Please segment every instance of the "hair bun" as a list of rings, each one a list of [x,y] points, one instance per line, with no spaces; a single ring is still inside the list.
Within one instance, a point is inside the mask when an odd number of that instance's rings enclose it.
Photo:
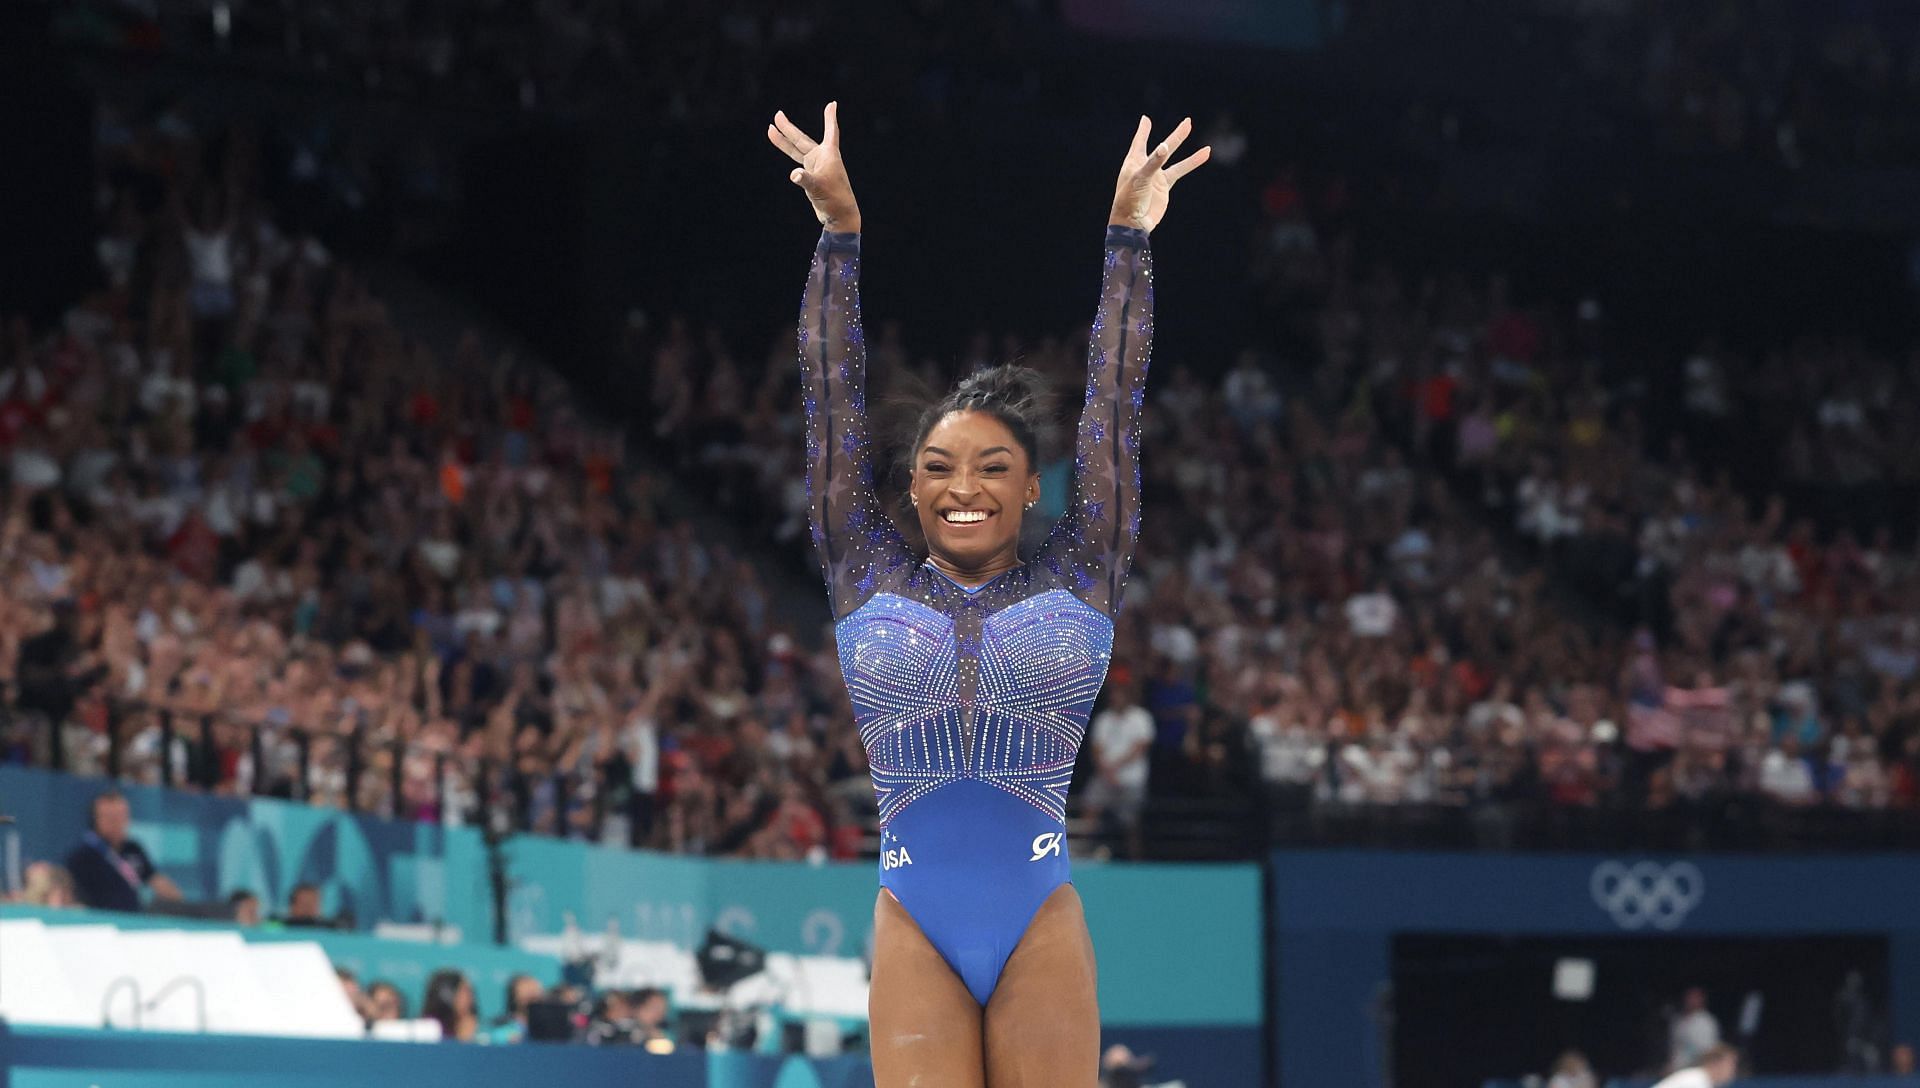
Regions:
[[[954,395],[956,399],[971,406],[983,402],[1006,407],[1023,416],[1038,410],[1046,391],[1046,383],[1042,375],[1032,368],[1013,363],[1004,363],[977,370],[960,381]]]

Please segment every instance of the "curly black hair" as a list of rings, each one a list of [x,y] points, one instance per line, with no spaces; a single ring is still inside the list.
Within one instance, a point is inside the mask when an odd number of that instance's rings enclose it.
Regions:
[[[924,409],[920,415],[914,431],[914,439],[907,452],[909,459],[923,446],[932,429],[951,412],[972,411],[988,414],[1005,425],[1028,455],[1030,471],[1038,472],[1040,465],[1038,429],[1047,419],[1050,406],[1046,380],[1037,370],[1014,363],[1004,363],[978,370],[960,381],[954,389]]]

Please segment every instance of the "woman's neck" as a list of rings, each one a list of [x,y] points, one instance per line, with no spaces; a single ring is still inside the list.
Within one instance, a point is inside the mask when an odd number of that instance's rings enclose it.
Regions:
[[[1017,553],[1010,552],[977,566],[963,566],[938,553],[929,553],[928,561],[936,569],[951,579],[965,586],[972,587],[982,585],[1004,573],[1021,565]]]

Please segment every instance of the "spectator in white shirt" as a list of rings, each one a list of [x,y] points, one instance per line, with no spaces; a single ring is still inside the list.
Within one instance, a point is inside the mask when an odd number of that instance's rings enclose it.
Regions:
[[[1146,796],[1149,776],[1148,751],[1156,732],[1151,714],[1137,703],[1131,683],[1119,683],[1111,689],[1107,706],[1092,722],[1092,739],[1095,774],[1088,784],[1084,795],[1087,814],[1096,828],[1104,828],[1105,819],[1110,816],[1120,824],[1126,836],[1129,857],[1142,857],[1140,818]]]
[[[1673,1073],[1656,1084],[1653,1088],[1717,1088],[1734,1080],[1737,1074],[1738,1052],[1729,1046],[1715,1045],[1700,1056],[1697,1063]]]
[[[1797,736],[1788,733],[1764,758],[1761,766],[1759,786],[1762,792],[1779,803],[1796,807],[1810,804],[1819,799],[1811,769],[1801,754]]]
[[[1677,1070],[1701,1064],[1720,1044],[1720,1028],[1717,1020],[1707,1006],[1706,995],[1700,987],[1693,987],[1684,992],[1681,1012],[1671,1020],[1669,1029],[1670,1049],[1669,1070]]]
[[[1343,608],[1351,631],[1357,636],[1367,638],[1381,638],[1392,633],[1398,618],[1398,605],[1382,583],[1376,583],[1371,592],[1350,595]]]

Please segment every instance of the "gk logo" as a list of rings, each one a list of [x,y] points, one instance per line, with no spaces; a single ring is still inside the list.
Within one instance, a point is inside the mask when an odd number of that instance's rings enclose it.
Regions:
[[[1064,833],[1056,832],[1039,834],[1033,841],[1031,861],[1038,861],[1049,854],[1060,857],[1064,837]]]

